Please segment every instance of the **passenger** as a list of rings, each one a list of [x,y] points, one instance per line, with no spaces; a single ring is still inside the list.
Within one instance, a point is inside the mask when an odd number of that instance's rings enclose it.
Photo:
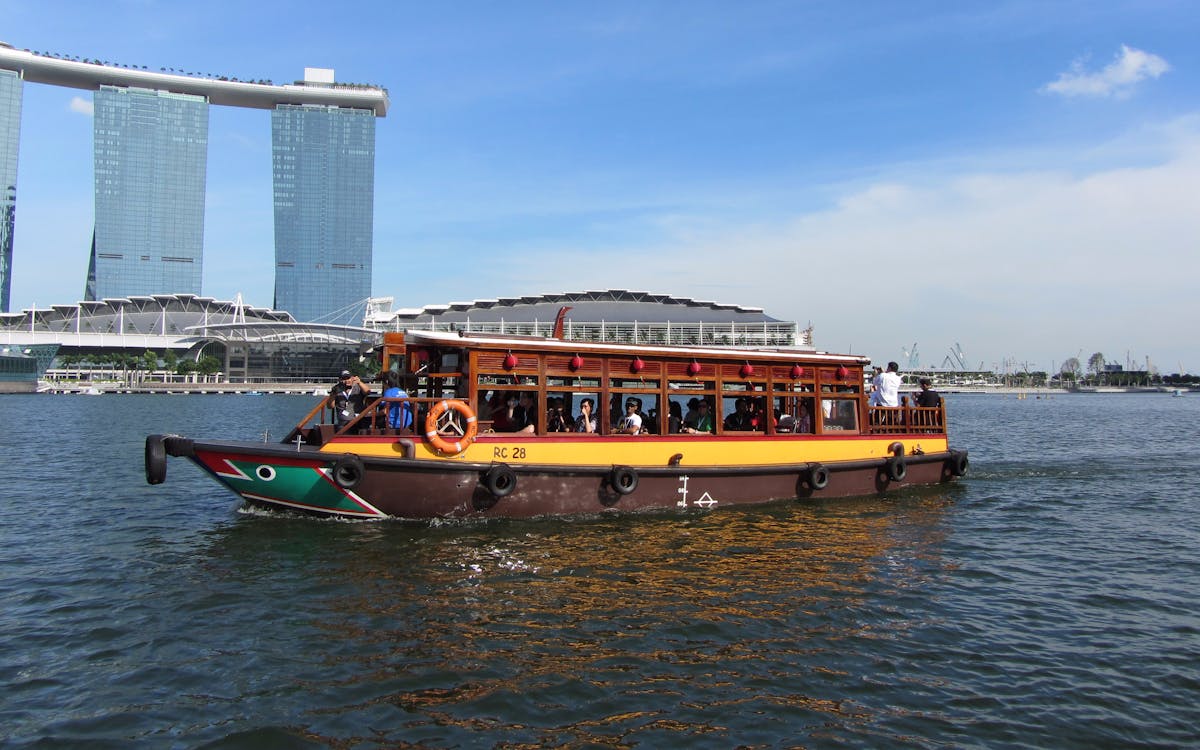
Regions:
[[[575,421],[575,432],[599,432],[599,426],[594,413],[595,402],[587,398],[580,402],[580,414]]]
[[[519,407],[519,401],[518,394],[511,392],[503,393],[504,399],[502,405],[493,412],[493,429],[497,432],[512,432],[520,429],[512,427],[515,422],[516,411]]]
[[[393,401],[385,403],[386,415],[386,424],[389,428],[401,430],[410,429],[412,424],[412,405],[405,401]],[[408,393],[401,388],[401,379],[398,373],[389,370],[384,376],[384,386],[383,397],[389,399],[408,398]]]
[[[598,422],[594,412],[594,401],[590,398],[584,398],[580,404],[580,414],[575,423],[575,431],[581,433],[598,433]]]
[[[549,399],[550,408],[547,413],[547,428],[548,432],[566,432],[570,431],[570,424],[564,414],[562,398],[556,397]]]
[[[669,401],[668,430],[669,434],[677,434],[681,432],[683,425],[682,410],[680,404],[674,401]]]
[[[726,417],[724,424],[724,429],[730,431],[747,431],[753,429],[752,416],[749,410],[748,400],[743,397],[738,397],[735,403],[735,411]]]
[[[879,406],[880,390],[880,385],[883,369],[876,365],[873,369],[874,373],[871,382],[871,388],[868,399],[869,406]]]
[[[481,390],[478,395],[476,411],[476,417],[479,422],[487,422],[492,420],[493,408],[495,401],[495,396],[490,401],[487,396],[488,392]]]
[[[683,430],[684,433],[694,434],[713,433],[715,428],[715,424],[709,408],[708,400],[700,400],[696,408],[696,413],[694,421],[690,423],[685,423]]]
[[[344,427],[356,417],[364,408],[367,395],[370,391],[370,387],[359,378],[347,370],[343,370],[339,377],[339,381],[329,390],[333,401],[335,425],[340,429]]]
[[[536,431],[536,412],[532,394],[523,391],[519,397],[517,406],[513,413],[512,421],[509,432],[532,433]]]
[[[796,420],[796,426],[795,431],[799,433],[806,433],[811,434],[813,431],[812,416],[807,401],[802,401],[799,408],[799,414]]]
[[[941,396],[931,389],[931,379],[923,377],[919,381],[921,390],[913,395],[913,402],[915,406],[922,407],[938,407],[941,403]]]
[[[626,412],[620,423],[619,427],[615,430],[615,434],[637,435],[641,433],[643,421],[639,413],[641,406],[640,400],[631,398],[626,401],[625,406]]]
[[[887,364],[887,371],[879,376],[879,393],[878,406],[895,407],[899,406],[899,388],[902,380],[898,372],[898,365],[894,360]]]
[[[684,424],[693,424],[695,421],[697,413],[697,407],[701,400],[695,397],[691,397],[688,402],[688,410],[683,418]]]

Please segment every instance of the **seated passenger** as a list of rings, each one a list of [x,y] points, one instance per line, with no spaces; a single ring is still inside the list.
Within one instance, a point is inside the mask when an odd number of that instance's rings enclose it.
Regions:
[[[668,431],[671,434],[677,434],[682,431],[683,423],[681,406],[678,402],[672,401],[669,404]]]
[[[715,429],[715,424],[711,414],[707,400],[700,400],[696,407],[695,419],[691,423],[686,422],[682,431],[685,433],[694,434],[713,433]]]
[[[625,415],[621,420],[618,427],[614,432],[618,434],[639,435],[642,431],[642,418],[639,414],[641,403],[639,399],[629,398],[625,404]]]
[[[536,431],[536,413],[532,394],[523,391],[518,398],[518,405],[513,412],[512,421],[509,426],[511,432],[532,433]]]
[[[594,401],[590,398],[584,398],[580,404],[580,414],[575,423],[575,432],[584,433],[594,433],[598,432],[598,421],[594,413]]]
[[[549,399],[549,408],[547,412],[547,432],[566,432],[570,431],[569,421],[564,414],[563,407],[563,399],[557,397]]]
[[[730,431],[747,431],[754,429],[753,420],[753,416],[749,410],[749,404],[746,398],[738,397],[735,403],[735,411],[728,416],[724,422],[724,429]]]

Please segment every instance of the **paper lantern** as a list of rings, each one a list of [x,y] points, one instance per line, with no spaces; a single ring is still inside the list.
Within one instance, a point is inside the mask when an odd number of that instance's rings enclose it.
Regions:
[[[836,372],[838,379],[844,379],[849,375],[849,371],[844,365],[838,367]]]
[[[576,355],[571,358],[569,362],[569,366],[572,371],[577,371],[584,365],[584,359],[580,355]]]
[[[640,373],[644,369],[645,365],[644,361],[640,357],[636,357],[631,364],[631,371],[634,373]]]
[[[695,376],[700,373],[701,369],[702,369],[698,362],[694,361],[687,365],[687,374],[690,376]]]
[[[503,361],[503,365],[506,370],[511,370],[515,368],[518,363],[518,359],[515,355],[510,352],[506,356]]]
[[[792,366],[791,371],[791,378],[797,379],[803,377],[805,370],[805,368],[797,364]]]
[[[741,366],[739,373],[742,378],[747,378],[753,376],[755,372],[754,366],[749,363],[746,363]]]

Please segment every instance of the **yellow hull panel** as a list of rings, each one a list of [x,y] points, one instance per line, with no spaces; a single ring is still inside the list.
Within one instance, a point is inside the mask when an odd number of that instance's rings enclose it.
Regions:
[[[561,438],[504,436],[491,434],[478,439],[458,455],[448,456],[437,453],[418,436],[336,439],[321,447],[323,452],[356,454],[363,457],[394,458],[404,456],[400,439],[413,441],[416,460],[480,463],[495,463],[576,466],[667,466],[679,454],[678,466],[771,466],[813,462],[829,463],[885,458],[892,455],[891,446],[899,441],[907,455],[948,451],[948,441],[945,435],[824,437],[760,436],[736,437],[643,437]]]

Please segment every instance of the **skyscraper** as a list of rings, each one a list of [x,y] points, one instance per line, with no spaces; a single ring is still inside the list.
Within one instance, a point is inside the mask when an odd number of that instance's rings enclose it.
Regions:
[[[18,150],[22,97],[22,80],[20,75],[13,71],[0,69],[0,312],[9,312],[14,231]]]
[[[361,322],[366,301],[371,292],[374,187],[375,113],[370,110],[318,105],[282,105],[272,110],[272,132],[276,269],[273,307],[291,312],[297,320],[338,323]]]
[[[208,128],[208,103],[205,97],[164,91],[101,85],[94,98],[95,226],[85,294],[85,300],[167,293],[201,293],[201,285]]]

